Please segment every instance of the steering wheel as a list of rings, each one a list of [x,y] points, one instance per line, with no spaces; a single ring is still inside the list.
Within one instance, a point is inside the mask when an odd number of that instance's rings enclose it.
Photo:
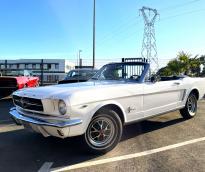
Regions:
[[[137,80],[141,77],[138,75],[133,75],[129,77],[131,78],[129,79],[133,80]]]

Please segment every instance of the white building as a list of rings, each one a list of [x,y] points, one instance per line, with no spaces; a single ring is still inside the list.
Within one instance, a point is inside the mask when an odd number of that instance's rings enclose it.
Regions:
[[[33,71],[33,74],[39,76],[41,79],[41,63],[43,66],[43,79],[44,83],[55,83],[60,80],[62,80],[67,72],[75,68],[75,64],[69,61],[70,60],[60,59],[20,59],[18,60],[0,60],[0,70],[20,70],[24,69],[28,70]]]

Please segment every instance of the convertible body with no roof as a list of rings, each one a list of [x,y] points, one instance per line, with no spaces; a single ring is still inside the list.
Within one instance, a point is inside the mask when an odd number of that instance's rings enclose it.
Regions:
[[[82,139],[89,150],[99,153],[104,153],[114,148],[120,140],[122,134],[123,126],[127,124],[172,111],[179,110],[182,116],[187,119],[194,117],[197,112],[197,101],[203,98],[205,93],[205,79],[201,78],[192,78],[184,76],[180,77],[175,77],[158,81],[154,78],[149,78],[149,64],[142,62],[126,62],[124,63],[114,63],[103,66],[89,81],[82,83],[66,84],[42,87],[34,88],[26,88],[13,93],[13,99],[15,107],[10,110],[10,114],[17,124],[23,124],[26,128],[28,127],[35,131],[40,133],[44,136],[54,136],[63,138],[82,135]]]

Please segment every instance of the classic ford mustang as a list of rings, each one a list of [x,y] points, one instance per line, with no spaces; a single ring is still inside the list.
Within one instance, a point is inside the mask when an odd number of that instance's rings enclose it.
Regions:
[[[13,93],[13,99],[15,107],[10,110],[10,115],[17,124],[23,124],[26,128],[30,128],[35,131],[40,133],[44,136],[55,136],[61,138],[76,136],[81,135],[82,139],[89,150],[98,153],[104,153],[114,148],[120,140],[124,125],[141,120],[172,111],[179,110],[183,118],[189,119],[195,116],[197,112],[197,101],[205,96],[205,79],[201,78],[192,78],[184,76],[166,79],[165,77],[162,81],[156,79],[155,77],[149,78],[149,64],[142,62],[126,62],[124,63],[113,63],[103,66],[89,81],[82,83],[66,84],[34,88],[26,88]]]

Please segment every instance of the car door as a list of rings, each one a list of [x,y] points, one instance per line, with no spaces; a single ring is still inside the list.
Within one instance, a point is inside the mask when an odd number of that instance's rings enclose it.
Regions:
[[[144,83],[143,105],[144,116],[146,117],[170,111],[176,109],[179,102],[182,96],[182,93],[179,87],[181,83],[181,81],[179,80],[173,80],[171,81],[162,81],[153,83],[151,82]]]

